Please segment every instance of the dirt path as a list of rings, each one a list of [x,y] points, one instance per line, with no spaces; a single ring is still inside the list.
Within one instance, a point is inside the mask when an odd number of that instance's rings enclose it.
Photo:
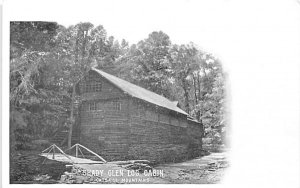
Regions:
[[[210,155],[179,163],[167,164],[157,166],[155,169],[160,169],[164,171],[164,175],[161,179],[165,182],[180,184],[198,184],[219,183],[222,178],[228,166],[227,156],[225,152],[220,153],[211,153]],[[158,181],[153,183],[159,183],[159,179]]]

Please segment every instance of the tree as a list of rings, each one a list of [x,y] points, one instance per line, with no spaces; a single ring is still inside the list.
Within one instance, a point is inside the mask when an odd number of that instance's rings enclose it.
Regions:
[[[139,42],[135,45],[133,45],[128,49],[126,42],[122,44],[129,50],[124,52],[128,52],[126,53],[118,60],[118,65],[122,66],[123,70],[119,71],[124,73],[124,70],[129,70],[131,76],[129,77],[130,81],[145,88],[164,96],[169,97],[170,95],[168,88],[170,83],[168,79],[170,68],[170,56],[169,51],[171,47],[171,42],[168,35],[167,35],[161,31],[159,32],[153,32],[149,34],[148,38]],[[126,73],[122,75],[128,79]],[[125,48],[123,47],[123,51]]]
[[[215,139],[215,143],[221,144],[225,143],[225,139],[226,127],[228,119],[227,119],[226,98],[226,90],[225,86],[226,80],[226,75],[222,72],[220,72],[215,79],[214,84],[213,90],[211,94],[208,97],[211,102],[210,104],[211,106],[210,111],[211,117],[212,131],[212,135]]]
[[[174,45],[171,52],[172,56],[171,66],[172,68],[172,78],[176,81],[176,85],[180,86],[183,90],[183,94],[182,98],[184,98],[183,102],[180,101],[183,105],[186,112],[189,114],[191,110],[190,105],[191,102],[190,91],[192,87],[191,77],[194,70],[197,70],[199,67],[198,62],[199,60],[198,56],[199,52],[197,48],[192,44],[188,45]],[[176,98],[180,98],[179,96]]]
[[[201,64],[199,69],[193,72],[194,94],[196,102],[191,113],[195,117],[201,122],[203,123],[205,132],[205,137],[210,138],[215,144],[219,144],[223,143],[224,139],[221,139],[221,132],[223,132],[224,134],[226,122],[224,118],[225,118],[225,88],[225,78],[223,70],[221,64],[218,59],[217,59],[210,54],[203,54]]]
[[[68,143],[68,147],[71,147],[71,141],[74,123],[75,123],[74,112],[75,108],[74,104],[76,100],[76,96],[75,87],[76,84],[90,67],[96,55],[95,49],[96,50],[95,44],[91,41],[97,41],[97,37],[102,37],[96,34],[101,34],[99,26],[94,32],[92,23],[80,23],[74,26],[71,26],[61,35],[60,42],[61,47],[59,53],[63,52],[65,55],[60,56],[58,60],[60,62],[60,70],[64,73],[60,75],[60,82],[66,92],[71,90],[70,99],[70,111],[69,126]]]
[[[50,123],[57,120],[57,115],[64,109],[60,108],[59,95],[58,95],[52,91],[50,82],[45,74],[47,66],[44,59],[51,53],[51,49],[55,46],[54,40],[58,26],[56,23],[48,22],[11,22],[10,53],[11,51],[10,62],[10,122],[11,144],[13,151],[15,146],[23,149],[31,135],[39,136],[44,136],[47,132]]]
[[[75,116],[75,105],[78,101],[75,91],[75,85],[92,66],[96,66],[122,78],[166,97],[173,101],[179,101],[179,105],[192,116],[202,123],[205,127],[206,137],[211,137],[220,143],[224,142],[220,139],[226,127],[225,89],[224,85],[226,80],[222,69],[221,62],[211,54],[202,51],[193,43],[182,45],[172,44],[169,36],[161,31],[150,33],[146,39],[131,45],[124,39],[120,42],[112,36],[108,37],[106,31],[102,25],[95,27],[90,23],[80,23],[66,28],[53,22],[11,22],[11,44],[10,49],[11,55],[10,64],[11,68],[10,83],[11,120],[12,134],[11,138],[16,135],[22,135],[26,139],[33,135],[45,136],[54,131],[54,127],[65,122],[64,118],[68,116],[69,127],[68,144],[70,148]],[[19,134],[15,130],[20,129]]]
[[[10,22],[10,58],[11,60],[18,57],[21,57],[25,51],[47,52],[55,46],[54,38],[56,35],[56,29],[58,28],[58,24],[54,22]]]
[[[117,41],[112,37],[107,38],[106,30],[100,25],[94,28],[93,24],[89,23],[80,23],[74,26],[70,26],[67,30],[62,29],[59,42],[60,43],[59,54],[65,54],[59,56],[62,57],[58,59],[60,63],[60,71],[61,69],[63,74],[60,75],[60,84],[63,85],[65,91],[72,91],[70,94],[70,121],[69,125],[70,125],[68,137],[68,146],[71,147],[71,141],[73,129],[73,126],[75,122],[74,112],[75,108],[74,104],[76,101],[76,95],[75,88],[76,84],[83,76],[92,66],[98,66],[98,68],[102,68],[108,66],[113,66],[113,63],[119,55],[119,46]]]

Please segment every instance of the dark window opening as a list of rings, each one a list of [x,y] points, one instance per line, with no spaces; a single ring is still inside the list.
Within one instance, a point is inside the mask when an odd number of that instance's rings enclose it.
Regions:
[[[91,102],[89,105],[89,111],[96,111],[97,109],[97,103],[95,102]]]
[[[86,83],[85,88],[85,92],[97,92],[101,91],[102,87],[102,83],[98,81],[99,82],[90,82]]]
[[[121,105],[120,101],[116,100],[112,101],[112,110],[119,111],[121,110]]]

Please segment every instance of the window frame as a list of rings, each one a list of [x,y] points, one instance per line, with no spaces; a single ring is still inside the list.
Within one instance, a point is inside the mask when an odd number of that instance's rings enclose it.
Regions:
[[[97,111],[98,110],[97,107],[97,103],[95,100],[94,102],[90,102],[88,107],[88,111],[92,112],[93,111]]]
[[[111,109],[114,111],[121,111],[122,107],[121,101],[119,100],[113,100],[111,103]]]
[[[102,82],[100,81],[86,81],[86,82],[83,87],[84,93],[100,92],[102,91]]]

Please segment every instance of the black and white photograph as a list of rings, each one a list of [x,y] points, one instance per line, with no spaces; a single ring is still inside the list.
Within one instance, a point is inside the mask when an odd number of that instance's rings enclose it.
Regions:
[[[3,59],[1,67],[2,83],[1,119],[2,123],[2,186],[23,186],[27,184],[47,184],[52,187],[67,184],[83,184],[87,186],[103,184],[141,184],[167,184],[209,186],[276,187],[300,187],[299,105],[300,71],[300,2],[296,0],[284,1],[242,2],[231,0],[160,0],[114,0],[60,1],[13,0],[2,2]]]
[[[195,44],[172,44],[168,35],[161,31],[153,31],[143,40],[131,45],[123,38],[121,42],[108,35],[103,25],[95,26],[88,22],[82,22],[67,28],[54,22],[10,22],[10,35],[10,74],[10,111],[10,153],[10,183],[25,183],[30,180],[34,183],[54,182],[62,183],[217,183],[228,166],[226,155],[227,147],[225,143],[226,127],[225,85],[226,75],[219,60],[210,53],[201,51]]]

